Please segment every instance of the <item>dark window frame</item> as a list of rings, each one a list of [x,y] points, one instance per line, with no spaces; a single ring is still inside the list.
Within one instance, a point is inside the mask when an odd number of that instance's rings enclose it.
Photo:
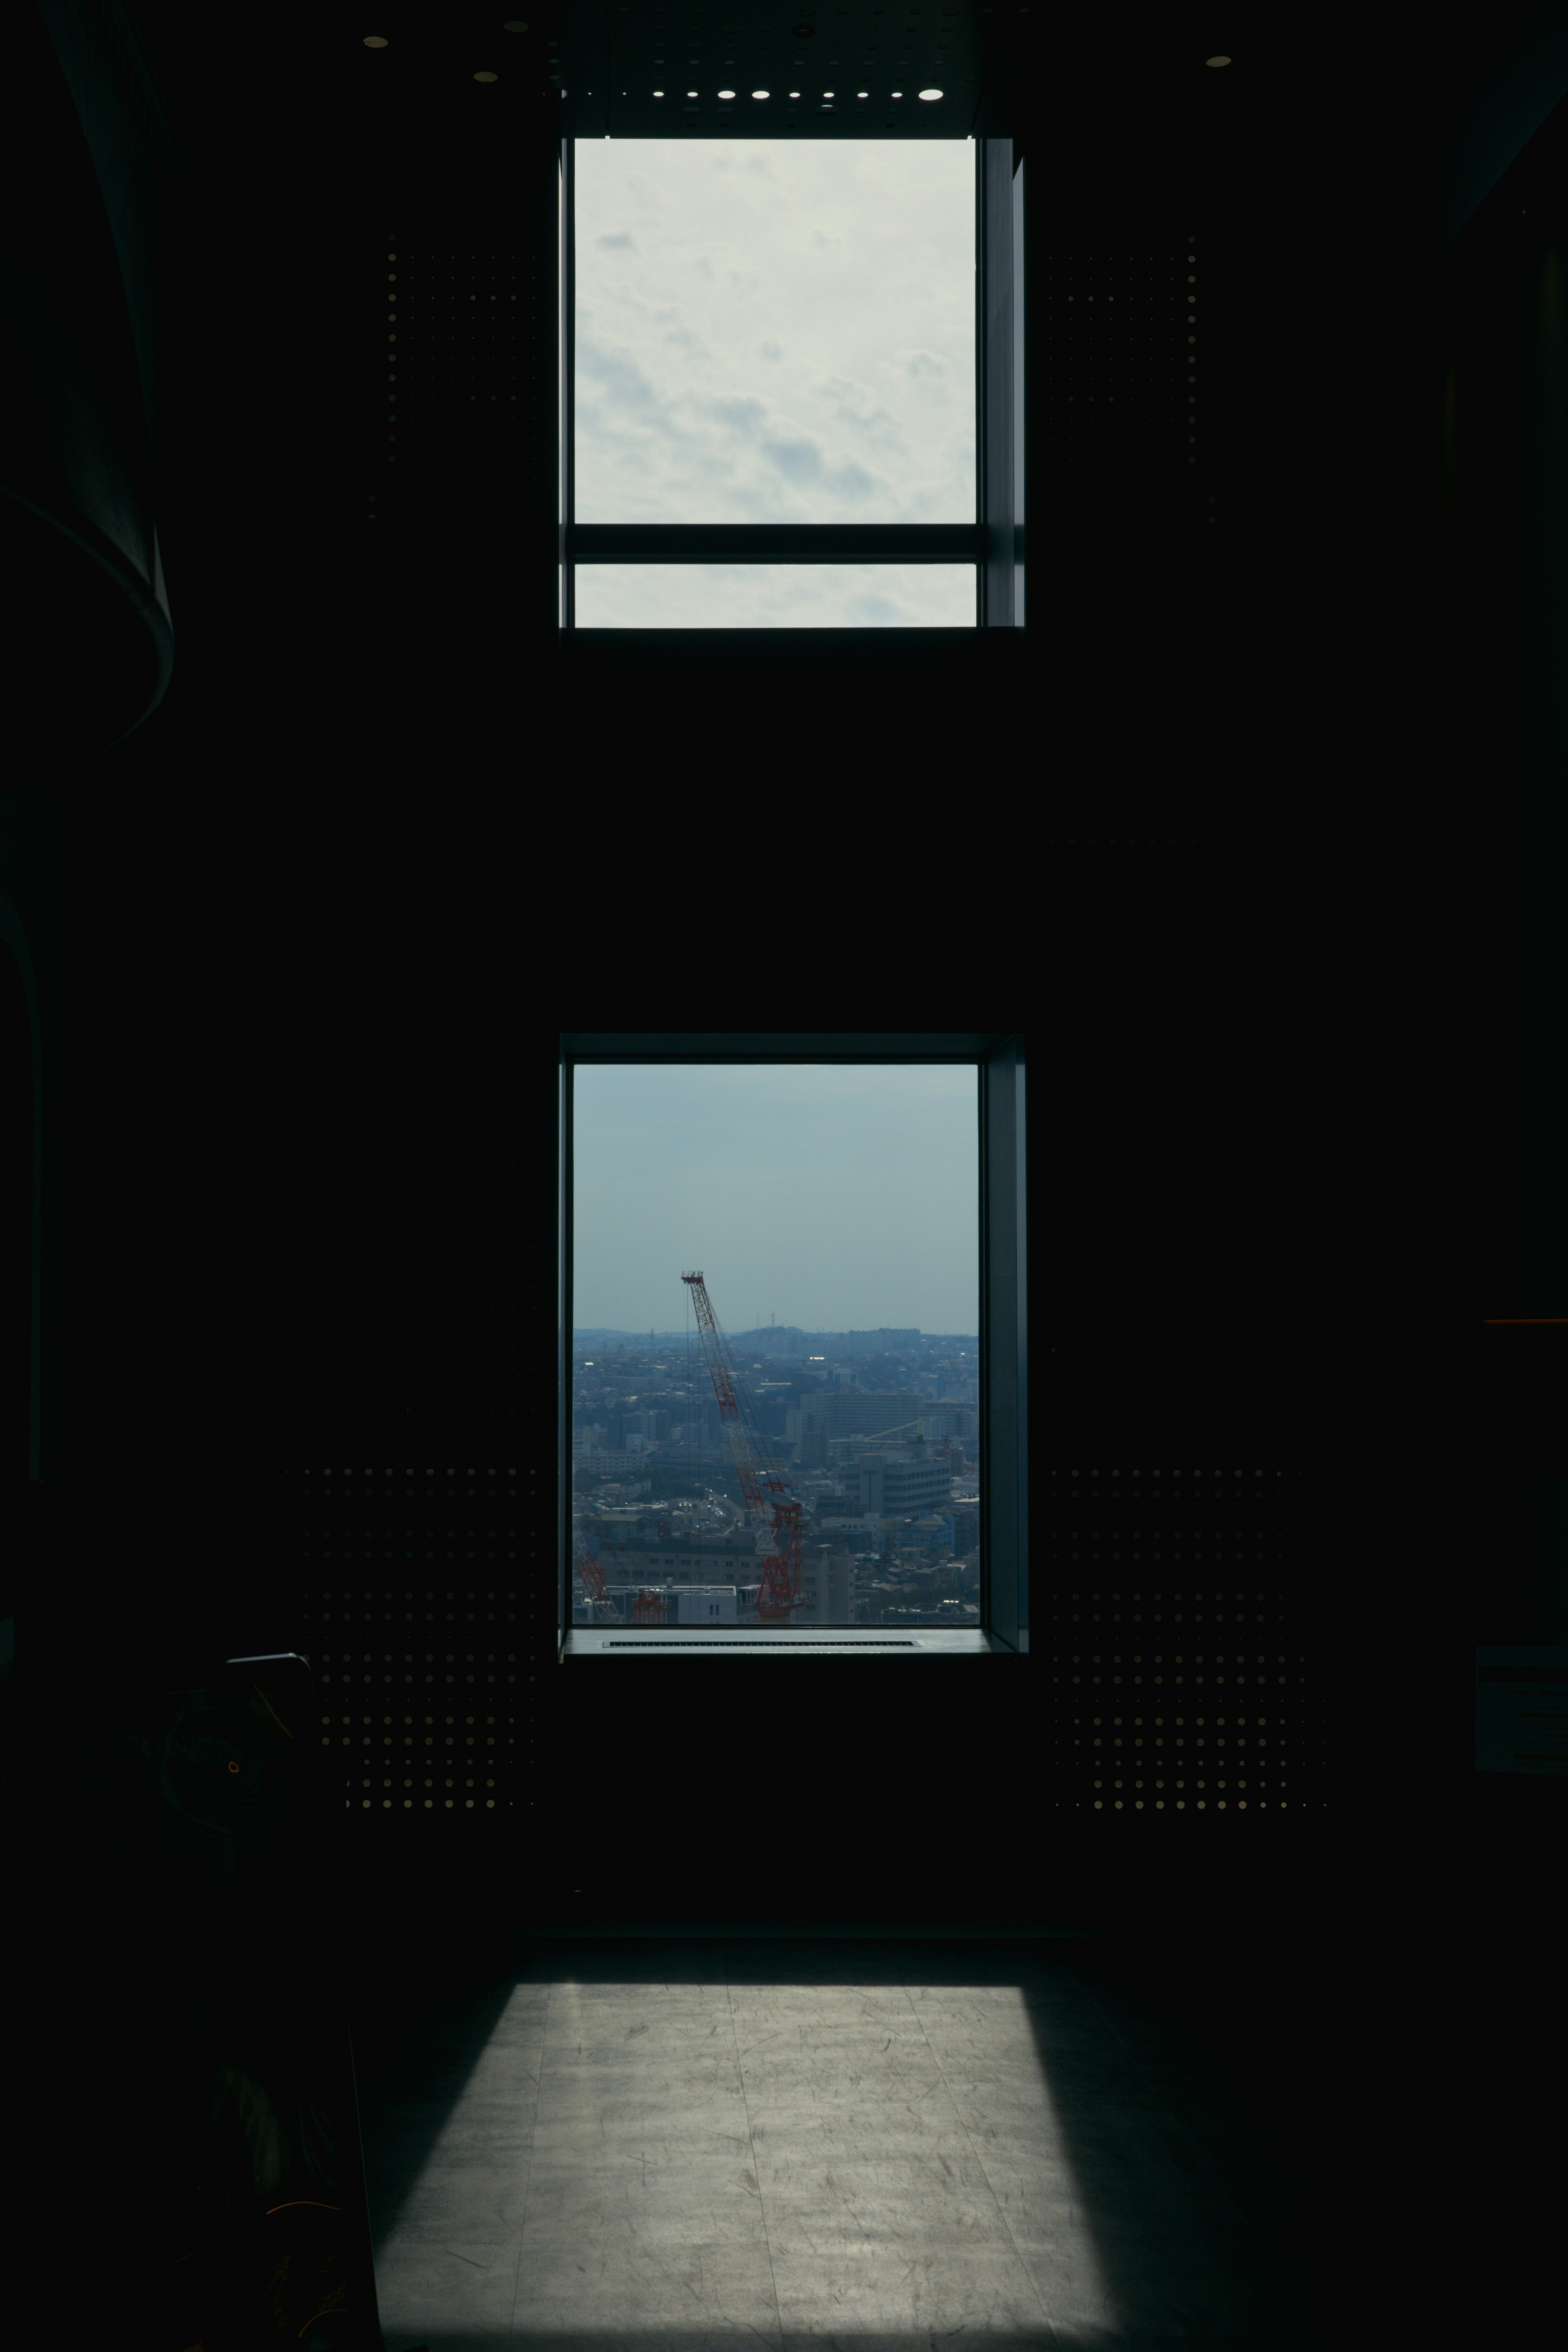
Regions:
[[[575,632],[575,568],[582,562],[972,562],[975,568],[977,625],[1022,627],[1024,542],[1023,268],[1026,185],[1012,139],[975,137],[976,201],[976,514],[973,523],[939,525],[583,525],[575,520],[574,383],[575,249],[574,138],[562,137],[558,169],[561,368],[558,541],[560,626]]]
[[[557,1153],[558,1406],[556,1569],[557,1658],[604,1654],[604,1639],[574,1642],[571,1612],[573,1358],[573,1128],[574,1067],[585,1064],[669,1063],[840,1064],[940,1063],[976,1066],[978,1076],[979,1314],[980,1633],[920,1630],[906,1651],[890,1643],[884,1626],[800,1630],[830,1639],[835,1656],[863,1649],[870,1655],[1028,1654],[1028,1486],[1027,1276],[1025,1039],[1021,1033],[912,1034],[624,1034],[561,1033],[558,1043]],[[718,1630],[658,1628],[641,1641],[633,1633],[616,1635],[617,1654],[633,1645],[667,1658],[713,1641]],[[766,1628],[724,1628],[725,1654],[764,1654],[779,1641]]]

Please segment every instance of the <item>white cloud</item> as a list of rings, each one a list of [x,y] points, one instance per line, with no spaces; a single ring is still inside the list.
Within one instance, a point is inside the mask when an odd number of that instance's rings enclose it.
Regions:
[[[578,627],[701,628],[905,626],[970,628],[976,623],[976,583],[973,566],[877,564],[758,564],[668,566],[596,564],[577,567],[575,623]]]
[[[578,150],[576,510],[579,521],[973,521],[974,510],[973,152],[965,142],[581,142]],[[868,579],[832,601],[838,626],[847,600],[869,621],[894,625],[911,608],[909,589],[876,566]],[[776,590],[781,610],[797,606],[809,585],[805,568],[777,567],[794,579]],[[905,567],[936,591],[931,568]],[[579,614],[591,572],[578,572]]]

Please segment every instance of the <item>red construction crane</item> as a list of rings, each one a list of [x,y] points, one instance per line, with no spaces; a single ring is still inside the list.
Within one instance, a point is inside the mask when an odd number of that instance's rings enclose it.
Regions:
[[[574,1562],[591,1602],[601,1607],[614,1609],[605,1590],[603,1566],[594,1559],[592,1552],[585,1548]],[[633,1624],[664,1624],[668,1616],[667,1597],[661,1592],[640,1588],[634,1596],[629,1621]],[[610,1556],[611,1564],[625,1570],[631,1564],[623,1546],[612,1539],[605,1542],[601,1548]]]
[[[802,1505],[789,1495],[788,1486],[760,1457],[742,1419],[742,1403],[746,1403],[747,1419],[754,1423],[748,1392],[726,1360],[722,1339],[706,1292],[704,1276],[700,1271],[680,1276],[691,1292],[701,1342],[716,1396],[726,1443],[742,1486],[747,1515],[761,1537],[771,1538],[758,1547],[763,1574],[756,1607],[760,1622],[787,1622],[800,1600],[803,1544]]]
[[[574,1558],[574,1566],[581,1577],[591,1608],[610,1607],[605,1591],[603,1570],[594,1558],[591,1551],[585,1549]]]

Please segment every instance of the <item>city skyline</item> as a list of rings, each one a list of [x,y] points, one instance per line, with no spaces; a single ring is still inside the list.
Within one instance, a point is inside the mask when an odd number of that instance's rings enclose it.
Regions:
[[[971,1337],[979,1326],[978,1074],[973,1065],[582,1064],[574,1070],[573,1332],[682,1337],[695,1327],[680,1276],[700,1269],[721,1328],[733,1336],[774,1328],[838,1335],[917,1330],[928,1338]]]
[[[915,1341],[956,1341],[979,1338],[976,1332],[940,1332],[913,1326],[884,1324],[872,1327],[804,1326],[759,1320],[731,1329],[721,1326],[731,1338],[750,1338],[772,1332],[837,1339],[889,1337],[900,1340],[912,1331]],[[621,1324],[573,1325],[573,1339],[641,1339],[646,1337],[662,1341],[686,1339],[691,1327],[638,1327]]]

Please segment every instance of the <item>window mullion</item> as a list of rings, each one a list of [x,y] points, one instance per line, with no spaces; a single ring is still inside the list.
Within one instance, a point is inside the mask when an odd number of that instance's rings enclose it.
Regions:
[[[1016,572],[1014,432],[1015,344],[1013,141],[1009,139],[977,139],[979,229],[977,343],[981,356],[977,445],[981,520],[985,534],[981,612],[982,626],[1015,626],[1014,591]]]
[[[974,140],[976,177],[975,193],[975,260],[974,281],[975,309],[975,520],[983,533],[986,520],[986,436],[987,416],[986,381],[987,340],[986,330],[986,139],[977,135]],[[978,626],[986,626],[988,616],[987,566],[983,547],[976,584]]]
[[[574,518],[574,349],[575,267],[574,142],[568,137],[562,141],[562,236],[561,277],[563,376],[562,421],[563,473],[562,514],[563,626],[575,627],[574,568],[567,551]]]
[[[978,561],[984,550],[982,525],[901,524],[857,526],[830,523],[793,526],[765,524],[710,524],[573,525],[568,539],[575,562],[658,562],[729,561],[773,562],[926,562],[945,563]]]

